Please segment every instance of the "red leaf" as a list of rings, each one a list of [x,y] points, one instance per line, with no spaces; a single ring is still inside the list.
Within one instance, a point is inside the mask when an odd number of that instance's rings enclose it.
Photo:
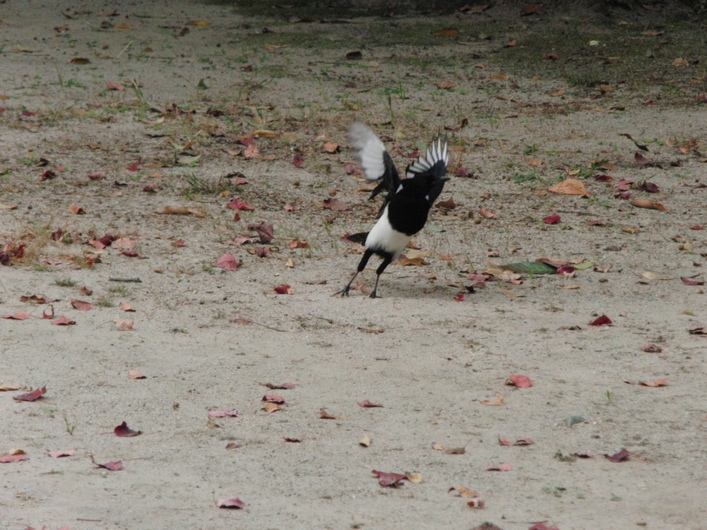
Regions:
[[[304,161],[304,159],[303,155],[299,153],[295,153],[292,160],[292,164],[297,168],[301,167]]]
[[[266,244],[270,243],[274,237],[274,229],[272,224],[266,222],[262,222],[258,224],[252,224],[248,226],[248,230],[254,230],[258,233],[261,243]]]
[[[239,210],[253,211],[255,208],[242,201],[238,198],[234,197],[231,201],[226,207],[230,209]]]
[[[286,284],[277,285],[274,289],[277,294],[292,294],[292,291],[290,285]]]
[[[216,261],[215,267],[220,268],[224,270],[231,271],[236,271],[241,263],[237,261],[235,257],[230,253],[227,252]]]
[[[133,171],[133,172],[138,170],[138,168],[141,162],[139,159],[138,161],[128,165],[126,168],[126,170]]]
[[[111,471],[118,471],[122,469],[122,461],[113,461],[105,463],[106,464],[97,463],[94,459],[93,455],[90,455],[91,462],[99,468],[107,469]]]
[[[319,415],[320,419],[333,420],[335,420],[339,418],[330,414],[324,409],[320,409]]]
[[[38,388],[30,392],[17,396],[13,396],[13,399],[17,401],[33,402],[42,397],[46,392],[46,386]]]
[[[382,408],[383,406],[384,405],[373,403],[369,400],[365,400],[361,402],[356,403],[361,407],[364,408]]]
[[[279,395],[267,394],[262,398],[261,402],[270,402],[278,404],[283,404],[285,403],[285,399]]]
[[[140,435],[141,431],[137,431],[130,429],[124,420],[119,426],[115,427],[114,434],[119,437],[134,437]]]
[[[592,326],[612,325],[612,323],[611,319],[607,316],[606,315],[602,315],[593,321],[588,324]]]
[[[469,171],[465,168],[463,166],[459,166],[456,171],[456,175],[461,178],[465,178],[471,176]]]
[[[506,385],[514,386],[518,388],[528,388],[532,386],[532,382],[527,376],[521,375],[511,375],[506,381]]]
[[[270,251],[264,247],[256,247],[254,250],[255,255],[262,258],[263,257],[267,257],[270,255]]]
[[[73,308],[78,310],[81,311],[87,311],[91,309],[91,304],[88,302],[83,301],[76,299],[71,299],[71,304]]]
[[[234,409],[230,410],[226,410],[210,411],[208,412],[208,416],[213,418],[234,417],[238,417],[238,412]]]
[[[89,179],[95,181],[102,180],[106,178],[106,174],[100,171],[94,171],[90,173],[89,172],[88,177]]]
[[[218,508],[227,509],[243,509],[244,505],[243,501],[236,497],[227,498],[219,499],[216,504]]]
[[[613,455],[611,455],[605,454],[604,456],[612,462],[616,463],[628,460],[630,453],[630,452],[625,449],[625,448],[618,452]]]
[[[184,246],[184,240],[182,239],[178,239],[175,241],[171,242],[171,246],[175,248],[180,248]]]
[[[644,191],[650,193],[658,193],[659,191],[659,187],[655,184],[651,182],[644,182],[640,185],[639,190]]]
[[[296,438],[285,437],[284,440],[285,442],[292,443],[301,443],[301,440]]]
[[[554,213],[544,218],[543,217],[543,222],[550,225],[559,223],[561,219],[560,215]]]
[[[294,239],[285,245],[285,248],[289,249],[302,248],[307,248],[310,246],[307,242]]]
[[[74,214],[77,215],[81,215],[85,214],[85,212],[83,208],[75,204],[71,204],[69,207],[69,211]]]
[[[681,280],[683,284],[690,286],[699,286],[704,285],[704,281],[692,280],[681,276]]]
[[[50,180],[56,177],[56,173],[50,169],[47,169],[49,170],[45,170],[39,177],[40,182],[41,181]]]
[[[644,156],[640,153],[636,152],[634,157],[635,163],[639,166],[645,165],[649,163],[650,161]]]
[[[62,326],[67,325],[74,325],[77,323],[67,317],[62,315],[54,320],[50,321],[52,325]]]
[[[146,379],[146,376],[142,373],[136,370],[132,369],[128,370],[128,375],[130,379],[138,380],[139,379]]]
[[[28,455],[23,453],[21,454],[16,454],[12,455],[8,454],[0,454],[0,463],[12,463],[29,459]]]
[[[259,154],[259,150],[258,149],[253,142],[246,147],[246,148],[243,152],[243,156],[247,159],[251,159],[255,157]]]
[[[3,319],[18,320],[24,320],[30,317],[29,316],[29,315],[21,311],[18,312],[14,314],[7,314],[2,316]]]
[[[53,305],[49,305],[49,307],[43,311],[42,316],[43,319],[52,319],[54,316],[54,310]]]
[[[558,58],[558,56],[554,53],[546,53],[542,55],[544,58],[552,60],[557,60]]]
[[[598,174],[600,175],[595,175],[594,178],[597,182],[611,182],[614,180],[613,177],[607,174]]]
[[[704,226],[699,225],[694,225],[689,229],[697,231],[705,229],[702,227]]]
[[[499,471],[501,472],[508,471],[512,470],[512,465],[507,463],[506,463],[495,466],[489,466],[485,469],[488,471]]]
[[[404,474],[382,472],[380,471],[372,470],[372,473],[378,477],[379,484],[383,487],[395,487],[399,486],[401,481],[408,479]]]
[[[629,191],[630,187],[633,183],[633,181],[625,179],[621,179],[617,184],[617,189],[620,191]]]
[[[660,387],[667,386],[667,378],[660,378],[662,379],[658,379],[651,381],[639,381],[639,384],[643,386],[650,387]]]

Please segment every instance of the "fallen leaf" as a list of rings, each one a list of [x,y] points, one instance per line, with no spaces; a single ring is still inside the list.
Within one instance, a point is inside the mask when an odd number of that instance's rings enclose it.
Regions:
[[[274,237],[274,229],[272,224],[266,222],[262,222],[258,224],[250,224],[248,227],[249,230],[253,230],[257,232],[261,243],[266,244],[270,243]]]
[[[368,435],[364,435],[359,441],[358,444],[364,447],[368,447],[371,445],[372,441]]]
[[[216,506],[221,509],[243,509],[245,505],[238,497],[232,497],[228,498],[217,499]]]
[[[259,150],[258,149],[254,143],[250,143],[252,144],[247,145],[245,151],[244,149],[243,154],[244,158],[249,159],[255,158],[259,154]]]
[[[99,468],[106,469],[112,471],[117,471],[122,470],[123,466],[122,465],[122,461],[113,461],[105,463],[106,464],[97,463],[94,459],[93,455],[90,455],[91,462]]]
[[[371,472],[378,477],[379,484],[383,487],[396,487],[400,485],[401,481],[407,480],[407,477],[403,474],[383,472],[374,470]]]
[[[451,487],[448,491],[448,493],[455,492],[461,498],[473,498],[477,497],[478,493],[472,489],[462,486],[457,486],[455,487]]]
[[[457,205],[453,199],[454,198],[450,198],[450,199],[442,201],[437,202],[435,206],[439,208],[447,210],[451,210],[456,209]]]
[[[704,285],[704,281],[698,280],[694,280],[683,277],[680,278],[684,285],[693,286],[700,286]]]
[[[514,386],[518,388],[528,388],[532,386],[532,382],[527,376],[521,375],[512,375],[507,379],[505,384],[510,386]]]
[[[66,450],[48,451],[47,453],[50,457],[55,458],[62,458],[67,457],[74,456],[76,452],[76,451],[72,449],[70,450]]]
[[[612,325],[612,323],[611,319],[607,316],[606,315],[602,315],[593,321],[588,324],[592,326]]]
[[[117,331],[132,331],[134,323],[133,320],[116,320],[115,322]]]
[[[365,400],[357,403],[359,407],[366,408],[382,408],[383,406],[384,405],[373,403],[369,400]]]
[[[660,387],[667,386],[667,378],[660,378],[662,379],[658,379],[651,381],[639,381],[639,385],[649,387]]]
[[[417,484],[421,482],[422,481],[422,477],[420,473],[414,472],[407,472],[406,471],[405,476],[409,482]]]
[[[620,451],[612,455],[604,454],[605,457],[612,462],[616,463],[621,462],[627,460],[631,454],[629,451],[624,448]]]
[[[226,205],[226,208],[237,210],[253,211],[255,208],[235,197],[231,201],[231,202]]]
[[[578,195],[587,197],[591,196],[581,181],[572,178],[568,178],[548,188],[548,191],[555,193],[567,195]]]
[[[70,302],[72,307],[77,310],[82,311],[87,311],[91,309],[91,304],[88,302],[83,301],[76,299],[71,299]]]
[[[501,74],[492,74],[488,77],[492,80],[503,81],[507,81],[511,78],[507,75]]]
[[[344,211],[348,209],[348,206],[335,198],[327,198],[320,203],[320,206],[325,209],[330,209],[336,211]]]
[[[29,315],[24,312],[20,311],[14,314],[7,314],[2,316],[3,319],[16,320],[25,320],[29,318]]]
[[[167,206],[161,210],[153,212],[156,214],[163,215],[194,215],[197,217],[205,217],[208,215],[205,211],[195,208],[184,207],[176,206]]]
[[[231,271],[236,271],[241,264],[241,262],[238,262],[234,256],[228,252],[216,260],[215,267],[220,268],[224,270]]]
[[[650,353],[660,353],[662,352],[662,348],[657,345],[653,343],[642,346],[641,349],[642,351]]]
[[[35,401],[43,396],[46,392],[46,386],[38,388],[30,392],[16,396],[13,396],[13,399],[17,401],[31,402]]]
[[[128,427],[124,420],[120,425],[114,428],[114,434],[119,437],[134,437],[140,435],[142,431],[136,431]]]
[[[453,298],[454,301],[460,302],[464,301],[465,295],[462,291],[455,296]]]
[[[489,210],[484,208],[483,208],[479,210],[479,214],[483,217],[487,219],[496,219],[497,215]]]
[[[462,455],[466,453],[466,451],[465,447],[458,447],[456,448],[452,448],[444,450],[444,454],[453,455]]]
[[[72,58],[70,61],[71,64],[82,65],[90,64],[90,60],[87,58],[79,57],[75,57],[77,58]]]
[[[335,153],[339,151],[339,145],[335,143],[331,142],[325,142],[323,145],[323,149],[328,153]]]
[[[270,402],[280,404],[284,404],[286,400],[282,397],[278,395],[271,394],[267,394],[260,400],[263,402]]]
[[[302,165],[304,161],[304,159],[303,155],[299,153],[295,153],[291,162],[296,168],[300,168]]]
[[[707,336],[707,327],[699,327],[697,328],[689,329],[688,332],[689,334],[701,336]]]
[[[274,289],[277,294],[292,294],[292,290],[290,285],[286,284],[281,284],[277,286]]]
[[[28,455],[24,454],[25,453],[19,454],[10,454],[4,453],[6,454],[0,454],[0,463],[12,463],[20,461],[28,460],[29,459]]]
[[[433,35],[437,36],[448,37],[458,37],[459,33],[458,29],[454,28],[444,28],[433,32]]]
[[[296,386],[292,383],[284,383],[280,384],[264,383],[266,384],[261,383],[261,385],[266,387],[270,389],[292,389]]]
[[[437,88],[444,90],[448,90],[454,87],[455,85],[456,84],[450,81],[438,81],[436,84]]]
[[[278,404],[270,402],[265,402],[263,406],[263,410],[264,410],[268,413],[272,413],[281,410]]]
[[[119,305],[120,310],[124,311],[125,312],[135,312],[135,308],[134,310],[129,304],[125,302],[121,302]]]
[[[301,443],[301,439],[293,438],[289,437],[285,437],[284,440],[285,442],[292,443]]]
[[[544,218],[543,217],[543,222],[550,225],[559,223],[561,219],[560,215],[554,213]]]
[[[478,498],[473,498],[467,502],[467,506],[471,508],[478,509],[483,509],[485,505],[484,501]]]
[[[671,65],[675,67],[679,67],[688,66],[689,65],[688,61],[682,58],[677,58],[672,61]]]
[[[140,372],[136,370],[131,369],[129,370],[128,371],[128,377],[131,379],[136,379],[134,380],[141,379],[146,379],[146,376]]]
[[[649,209],[653,209],[661,211],[666,211],[666,208],[661,204],[648,199],[635,199],[630,202],[630,204],[636,207]]]
[[[485,469],[488,471],[496,471],[503,472],[512,470],[512,468],[511,464],[506,463],[494,466],[489,466]]]
[[[69,211],[74,214],[77,215],[81,215],[85,214],[85,211],[80,206],[73,204],[72,203],[69,207]]]
[[[187,25],[198,27],[204,27],[209,26],[210,23],[208,21],[198,20],[193,20],[188,22],[187,21]]]

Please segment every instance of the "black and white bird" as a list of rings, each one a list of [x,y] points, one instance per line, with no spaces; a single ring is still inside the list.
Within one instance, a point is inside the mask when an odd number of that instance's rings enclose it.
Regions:
[[[382,262],[376,271],[377,275],[375,286],[369,297],[376,298],[379,280],[381,275],[390,263],[399,257],[412,237],[422,230],[427,220],[430,208],[442,192],[444,184],[449,178],[445,176],[448,162],[447,142],[437,139],[428,147],[424,156],[420,156],[406,168],[406,178],[401,179],[390,155],[382,142],[370,128],[360,123],[353,123],[349,130],[352,146],[366,178],[369,182],[381,180],[368,199],[370,200],[383,191],[388,192],[378,215],[378,220],[369,233],[365,235],[365,251],[351,280],[338,294],[346,297],[354,280],[360,272],[364,270],[370,258],[375,254],[382,258]]]

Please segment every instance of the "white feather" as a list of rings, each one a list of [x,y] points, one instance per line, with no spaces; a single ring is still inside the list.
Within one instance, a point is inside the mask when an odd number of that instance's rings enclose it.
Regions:
[[[403,233],[396,231],[391,225],[388,219],[388,205],[377,222],[368,234],[365,245],[368,249],[380,249],[393,255],[393,259],[396,259],[403,251],[412,237]]]
[[[385,169],[383,155],[385,151],[385,146],[375,133],[368,127],[361,123],[355,122],[350,126],[349,131],[352,146],[356,152],[355,155],[363,170],[367,180],[372,181],[377,180],[383,176]]]
[[[441,139],[438,139],[437,142],[433,142],[431,146],[427,148],[424,156],[420,155],[415,162],[408,167],[406,174],[406,178],[413,178],[416,174],[423,173],[428,170],[437,162],[441,160],[447,165],[448,163],[448,152],[447,141],[443,145]]]

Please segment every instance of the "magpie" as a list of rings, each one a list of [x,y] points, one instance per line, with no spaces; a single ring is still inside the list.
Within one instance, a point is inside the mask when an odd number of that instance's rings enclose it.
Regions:
[[[427,149],[425,155],[421,155],[411,164],[407,166],[404,179],[401,179],[390,155],[382,142],[370,128],[360,123],[354,123],[350,126],[349,133],[355,155],[363,170],[365,177],[369,182],[380,181],[369,197],[369,201],[382,192],[388,192],[378,214],[378,220],[369,233],[360,234],[362,240],[365,235],[365,250],[354,275],[345,287],[336,293],[344,296],[348,296],[351,285],[359,273],[364,270],[369,260],[374,254],[382,258],[382,262],[376,271],[377,276],[375,286],[369,297],[376,298],[380,276],[391,262],[398,258],[412,237],[422,230],[426,222],[430,208],[442,192],[444,184],[449,178],[445,176],[448,162],[447,142],[438,138]]]

